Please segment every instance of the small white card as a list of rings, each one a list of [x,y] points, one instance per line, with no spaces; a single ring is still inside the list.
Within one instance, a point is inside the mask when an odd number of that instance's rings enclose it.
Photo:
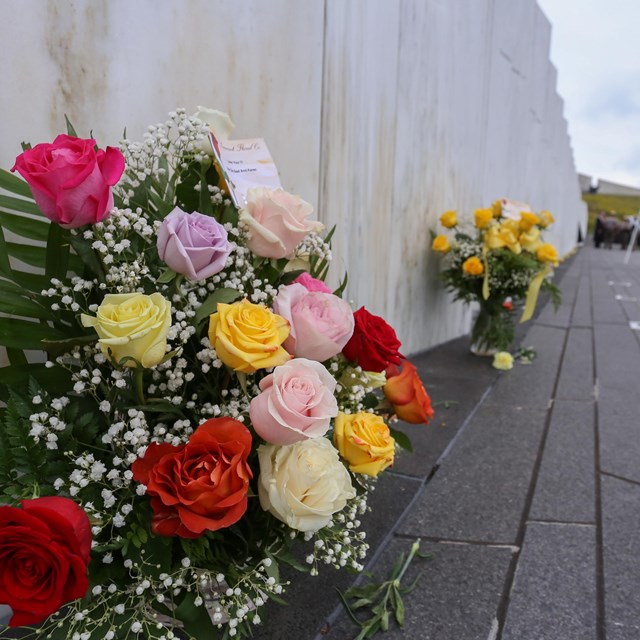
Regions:
[[[522,212],[531,212],[531,206],[525,203],[505,198],[500,200],[502,207],[502,213],[503,217],[512,219],[519,220]]]
[[[282,188],[277,169],[265,142],[262,138],[258,138],[239,140],[229,140],[219,141],[211,132],[210,137],[215,157],[229,187],[230,194],[237,207],[245,207],[247,190],[256,187],[265,187],[271,189]]]

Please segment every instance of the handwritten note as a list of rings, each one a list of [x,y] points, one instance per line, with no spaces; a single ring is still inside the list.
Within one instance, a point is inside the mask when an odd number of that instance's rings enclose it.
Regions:
[[[210,137],[216,159],[219,166],[229,187],[230,194],[236,206],[241,207],[245,205],[247,192],[250,188],[263,187],[273,189],[282,188],[277,169],[265,142],[262,138],[218,141],[211,132]]]
[[[531,208],[529,204],[504,198],[501,200],[503,217],[519,220],[521,212],[531,212]]]

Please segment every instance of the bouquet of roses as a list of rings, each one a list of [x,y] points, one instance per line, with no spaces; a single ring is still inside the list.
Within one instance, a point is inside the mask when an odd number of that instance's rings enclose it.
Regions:
[[[528,206],[506,200],[497,200],[490,208],[475,209],[473,226],[458,223],[456,211],[447,211],[439,219],[444,228],[455,230],[452,242],[445,234],[437,235],[432,240],[432,249],[446,255],[446,264],[442,276],[446,287],[455,294],[455,299],[467,302],[478,301],[480,309],[472,330],[473,350],[478,353],[493,353],[506,350],[514,339],[513,305],[524,300],[525,305],[520,321],[525,322],[532,317],[540,288],[550,293],[555,304],[559,304],[560,292],[551,280],[552,267],[558,265],[558,254],[554,246],[543,241],[541,232],[555,220],[550,212],[544,210],[537,214],[530,211]]]
[[[433,410],[415,368],[402,356],[395,332],[384,320],[362,308],[355,312],[340,296],[346,282],[334,293],[325,284],[331,249],[308,203],[282,190],[250,189],[240,210],[229,201],[224,173],[210,158],[210,130],[231,124],[228,116],[206,109],[191,117],[177,109],[166,122],[150,127],[141,143],[124,140],[119,148],[98,149],[94,140],[78,138],[73,128],[50,144],[26,145],[12,171],[0,174],[0,339],[10,363],[0,369],[0,505],[0,601],[13,609],[10,626],[33,627],[33,636],[56,639],[244,637],[260,622],[259,608],[269,599],[280,601],[279,564],[286,563],[316,575],[321,563],[360,570],[368,545],[359,525],[374,478],[393,463],[396,444],[407,446],[406,436],[388,426],[397,418],[413,423],[429,422]],[[292,552],[294,542],[311,540],[304,567]]]

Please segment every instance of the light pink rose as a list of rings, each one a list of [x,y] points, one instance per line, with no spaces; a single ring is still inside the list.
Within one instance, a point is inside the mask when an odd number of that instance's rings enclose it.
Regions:
[[[303,272],[292,282],[301,284],[309,291],[313,291],[327,293],[332,293],[331,289],[321,280],[317,279],[313,277],[307,272]]]
[[[232,248],[229,242],[226,229],[213,218],[197,212],[187,213],[176,207],[164,219],[158,231],[157,245],[159,257],[175,272],[182,274],[192,281],[203,280],[221,271],[224,267]]]
[[[291,326],[290,335],[283,344],[284,348],[294,356],[312,359],[321,362],[341,352],[354,332],[354,319],[352,310],[347,302],[332,294],[320,292],[310,292],[301,284],[295,283],[281,288],[273,303],[274,312],[287,319]]]
[[[298,196],[290,194],[282,189],[272,190],[265,188],[252,188],[247,193],[247,204],[240,212],[239,217],[249,228],[248,247],[256,256],[278,259],[289,256],[311,231],[321,231],[324,227],[320,222],[307,220],[313,211],[313,207]]]
[[[287,445],[306,439],[320,437],[326,433],[330,426],[330,420],[338,414],[337,402],[333,394],[337,382],[321,363],[302,358],[297,358],[275,368],[273,373],[260,380],[261,393],[252,399],[250,406],[250,418],[255,431],[266,441],[272,444]]]
[[[82,139],[66,135],[58,135],[53,143],[41,143],[17,156],[13,171],[18,171],[27,182],[38,206],[46,217],[65,228],[74,228],[102,221],[109,215],[114,203],[111,187],[117,183],[123,173],[125,165],[122,153],[116,148],[108,147],[104,150],[95,150],[96,141],[92,139]]]

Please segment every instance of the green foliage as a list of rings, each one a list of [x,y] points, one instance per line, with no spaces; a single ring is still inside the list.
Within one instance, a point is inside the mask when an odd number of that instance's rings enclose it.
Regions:
[[[336,590],[346,611],[354,623],[360,627],[360,632],[354,640],[362,640],[373,637],[377,632],[389,630],[392,613],[396,622],[401,628],[404,624],[405,608],[403,597],[411,592],[416,586],[421,576],[420,572],[409,586],[403,587],[401,582],[413,559],[416,555],[420,558],[431,558],[431,554],[424,554],[419,551],[420,541],[416,539],[406,557],[403,552],[397,560],[387,580],[380,583],[373,581],[363,586],[355,586],[342,593]],[[370,614],[365,619],[361,613]]]

